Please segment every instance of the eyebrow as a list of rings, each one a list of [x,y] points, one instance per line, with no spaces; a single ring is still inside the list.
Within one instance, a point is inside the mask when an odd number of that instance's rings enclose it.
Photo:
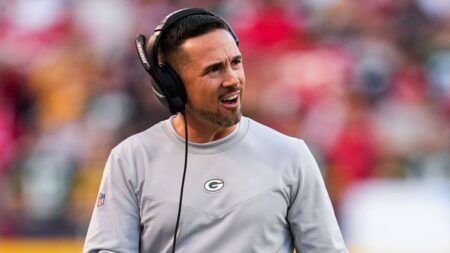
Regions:
[[[222,63],[224,62],[215,62],[217,63],[213,63],[209,65],[202,71],[202,75],[205,75],[209,73],[210,71],[211,70],[215,68],[222,68],[224,64]]]
[[[206,66],[202,72],[202,75],[206,75],[211,69],[216,68],[221,68],[225,65],[224,64],[223,62],[215,62],[211,64],[207,66]],[[237,60],[242,60],[242,55],[235,55],[231,60],[231,62],[233,62]]]

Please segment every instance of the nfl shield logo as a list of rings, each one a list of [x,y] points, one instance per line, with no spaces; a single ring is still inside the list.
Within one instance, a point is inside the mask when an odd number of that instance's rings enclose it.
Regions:
[[[104,205],[105,199],[105,195],[104,193],[100,193],[97,200],[96,206],[99,207]]]

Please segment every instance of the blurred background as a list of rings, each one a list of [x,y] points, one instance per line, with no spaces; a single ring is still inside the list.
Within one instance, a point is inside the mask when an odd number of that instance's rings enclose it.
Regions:
[[[182,7],[204,7],[214,11],[227,19],[239,37],[247,78],[244,114],[289,135],[304,139],[314,154],[321,168],[345,239],[352,253],[379,253],[450,252],[450,0],[212,0],[0,0],[0,252],[80,252],[96,197],[104,165],[111,148],[130,135],[144,130],[169,115],[157,101],[150,88],[149,79],[139,62],[134,47],[134,39],[137,33],[152,34],[153,29],[167,13]]]

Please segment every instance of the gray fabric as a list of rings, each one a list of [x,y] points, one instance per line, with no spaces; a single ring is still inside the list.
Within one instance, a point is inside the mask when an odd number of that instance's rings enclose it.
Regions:
[[[303,253],[347,252],[341,235],[317,164],[303,141],[283,135],[243,116],[237,131],[223,139],[205,144],[190,143],[187,172],[179,232],[177,238],[177,253],[184,253],[274,253],[291,253],[294,246]],[[99,192],[106,194],[104,204],[99,207],[95,207],[85,242],[84,252],[138,252],[163,253],[171,251],[184,159],[184,140],[176,134],[170,120],[166,120],[141,133],[132,136],[114,148],[107,162]],[[222,179],[225,185],[220,191],[212,193],[207,191],[203,185],[210,179]]]

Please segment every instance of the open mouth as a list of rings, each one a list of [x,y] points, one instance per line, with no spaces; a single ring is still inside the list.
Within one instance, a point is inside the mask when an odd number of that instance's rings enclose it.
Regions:
[[[228,105],[233,105],[237,103],[238,101],[239,95],[237,94],[233,94],[235,95],[228,96],[224,98],[220,99],[221,103]]]

